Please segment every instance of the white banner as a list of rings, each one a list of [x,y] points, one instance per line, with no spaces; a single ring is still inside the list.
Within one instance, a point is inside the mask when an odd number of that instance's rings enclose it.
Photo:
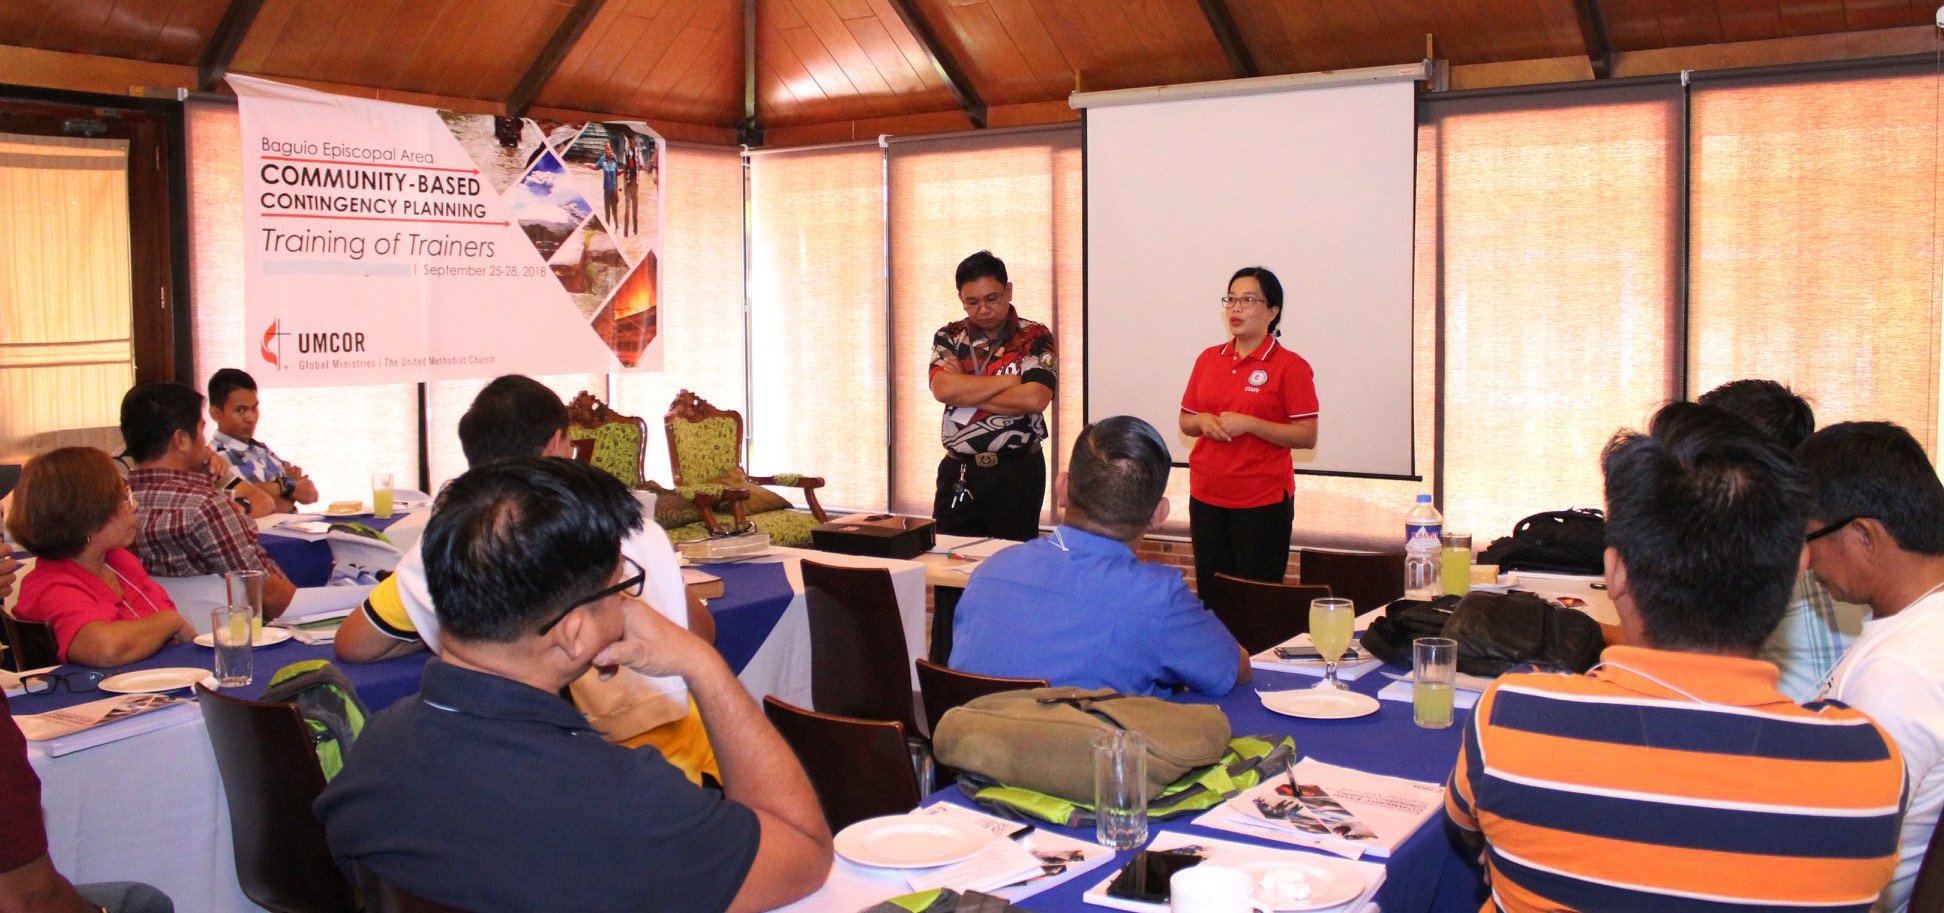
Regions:
[[[229,76],[239,100],[243,156],[246,346],[242,365],[263,384],[277,386],[351,385],[526,374],[659,370],[663,359],[658,330],[662,140],[638,122],[571,124],[468,114],[334,95],[243,76]]]

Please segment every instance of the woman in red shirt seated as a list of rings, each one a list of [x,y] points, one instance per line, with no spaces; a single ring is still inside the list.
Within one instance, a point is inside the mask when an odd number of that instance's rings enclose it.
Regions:
[[[50,624],[62,660],[101,668],[147,659],[167,643],[188,641],[197,634],[192,625],[178,614],[168,594],[150,578],[129,548],[136,534],[136,507],[129,490],[106,453],[92,447],[66,447],[35,457],[24,466],[7,524],[13,538],[37,557],[36,567],[23,578],[14,615],[20,620]]]

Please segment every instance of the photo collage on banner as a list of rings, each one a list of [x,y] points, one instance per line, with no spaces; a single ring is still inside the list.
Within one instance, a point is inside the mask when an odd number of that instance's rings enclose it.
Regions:
[[[274,385],[308,386],[478,377],[513,372],[540,374],[660,369],[659,300],[664,144],[641,122],[576,123],[456,112],[339,96],[247,77],[230,77],[240,99],[244,161],[246,318],[252,329],[246,362]]]

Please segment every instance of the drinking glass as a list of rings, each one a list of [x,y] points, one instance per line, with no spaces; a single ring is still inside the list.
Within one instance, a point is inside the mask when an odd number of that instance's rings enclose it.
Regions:
[[[212,644],[214,648],[214,672],[222,688],[250,685],[253,677],[253,646],[254,636],[251,612],[247,605],[225,605],[212,610]]]
[[[253,631],[261,628],[263,617],[263,608],[265,572],[252,570],[227,571],[223,575],[225,590],[225,605],[247,607],[251,613]]]
[[[1421,637],[1413,641],[1414,666],[1413,715],[1415,724],[1421,728],[1441,729],[1452,725],[1455,691],[1456,659],[1456,643],[1454,639],[1439,637]]]
[[[1354,629],[1354,609],[1352,601],[1346,598],[1317,598],[1310,603],[1309,632],[1312,641],[1325,663],[1325,677],[1316,687],[1349,690],[1337,677],[1337,663],[1351,643]]]
[[[394,477],[391,472],[377,472],[372,475],[373,501],[373,517],[380,519],[391,518],[393,511]]]
[[[1442,542],[1441,571],[1443,592],[1448,595],[1463,596],[1470,591],[1470,573],[1473,560],[1472,537],[1469,533],[1457,532],[1443,532],[1440,537]]]
[[[1092,742],[1094,762],[1094,790],[1097,843],[1118,850],[1130,849],[1144,844],[1148,835],[1146,780],[1147,741],[1144,734],[1125,730],[1116,730],[1098,735]]]

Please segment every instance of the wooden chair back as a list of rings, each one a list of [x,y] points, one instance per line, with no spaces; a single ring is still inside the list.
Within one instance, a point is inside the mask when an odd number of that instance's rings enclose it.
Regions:
[[[1253,655],[1308,631],[1309,603],[1314,599],[1332,596],[1331,587],[1315,585],[1289,585],[1248,580],[1218,573],[1201,595],[1205,603],[1223,623],[1246,651]]]
[[[1938,827],[1933,831],[1927,850],[1916,875],[1908,908],[1912,913],[1944,911],[1944,836],[1944,827]]]
[[[568,405],[569,427],[577,461],[591,463],[617,477],[632,489],[646,480],[645,467],[646,442],[648,435],[646,421],[639,417],[621,414],[590,392],[581,390]],[[636,440],[626,453],[605,454],[598,452],[600,442],[596,436],[600,428],[612,424],[632,426]]]
[[[981,696],[1009,691],[1046,687],[1049,681],[1043,679],[1020,679],[989,676],[955,670],[925,659],[918,659],[916,666],[929,731],[934,732],[945,712]]]
[[[742,448],[744,437],[744,420],[739,412],[716,407],[689,390],[679,390],[664,418],[674,482],[677,486],[712,482],[729,469],[742,467]],[[679,423],[697,424],[719,419],[733,423],[733,453],[731,465],[695,465],[695,458],[686,459],[681,446],[687,430],[680,427]]]
[[[56,638],[50,625],[19,620],[0,612],[0,635],[4,640],[7,647],[6,656],[15,671],[40,668],[60,664]]]
[[[429,900],[410,893],[387,883],[369,869],[360,859],[353,863],[354,875],[359,893],[365,901],[365,913],[469,913],[466,910]]]
[[[1351,599],[1359,615],[1402,597],[1403,591],[1404,552],[1356,552],[1306,548],[1299,551],[1300,580],[1303,584],[1328,586],[1334,596]]]
[[[910,734],[918,733],[911,681],[911,664],[891,573],[886,569],[841,567],[804,559],[801,566],[810,632],[812,663],[812,702],[818,712],[901,723]]]
[[[294,704],[251,701],[224,696],[197,684],[196,689],[228,803],[237,876],[245,896],[272,913],[352,913],[357,907],[352,887],[330,856],[322,825],[312,812],[312,804],[326,785],[308,729]]]
[[[862,819],[910,812],[923,798],[912,766],[904,726],[897,722],[860,719],[802,709],[771,696],[764,698],[765,714],[797,755],[814,787],[832,833]]]

